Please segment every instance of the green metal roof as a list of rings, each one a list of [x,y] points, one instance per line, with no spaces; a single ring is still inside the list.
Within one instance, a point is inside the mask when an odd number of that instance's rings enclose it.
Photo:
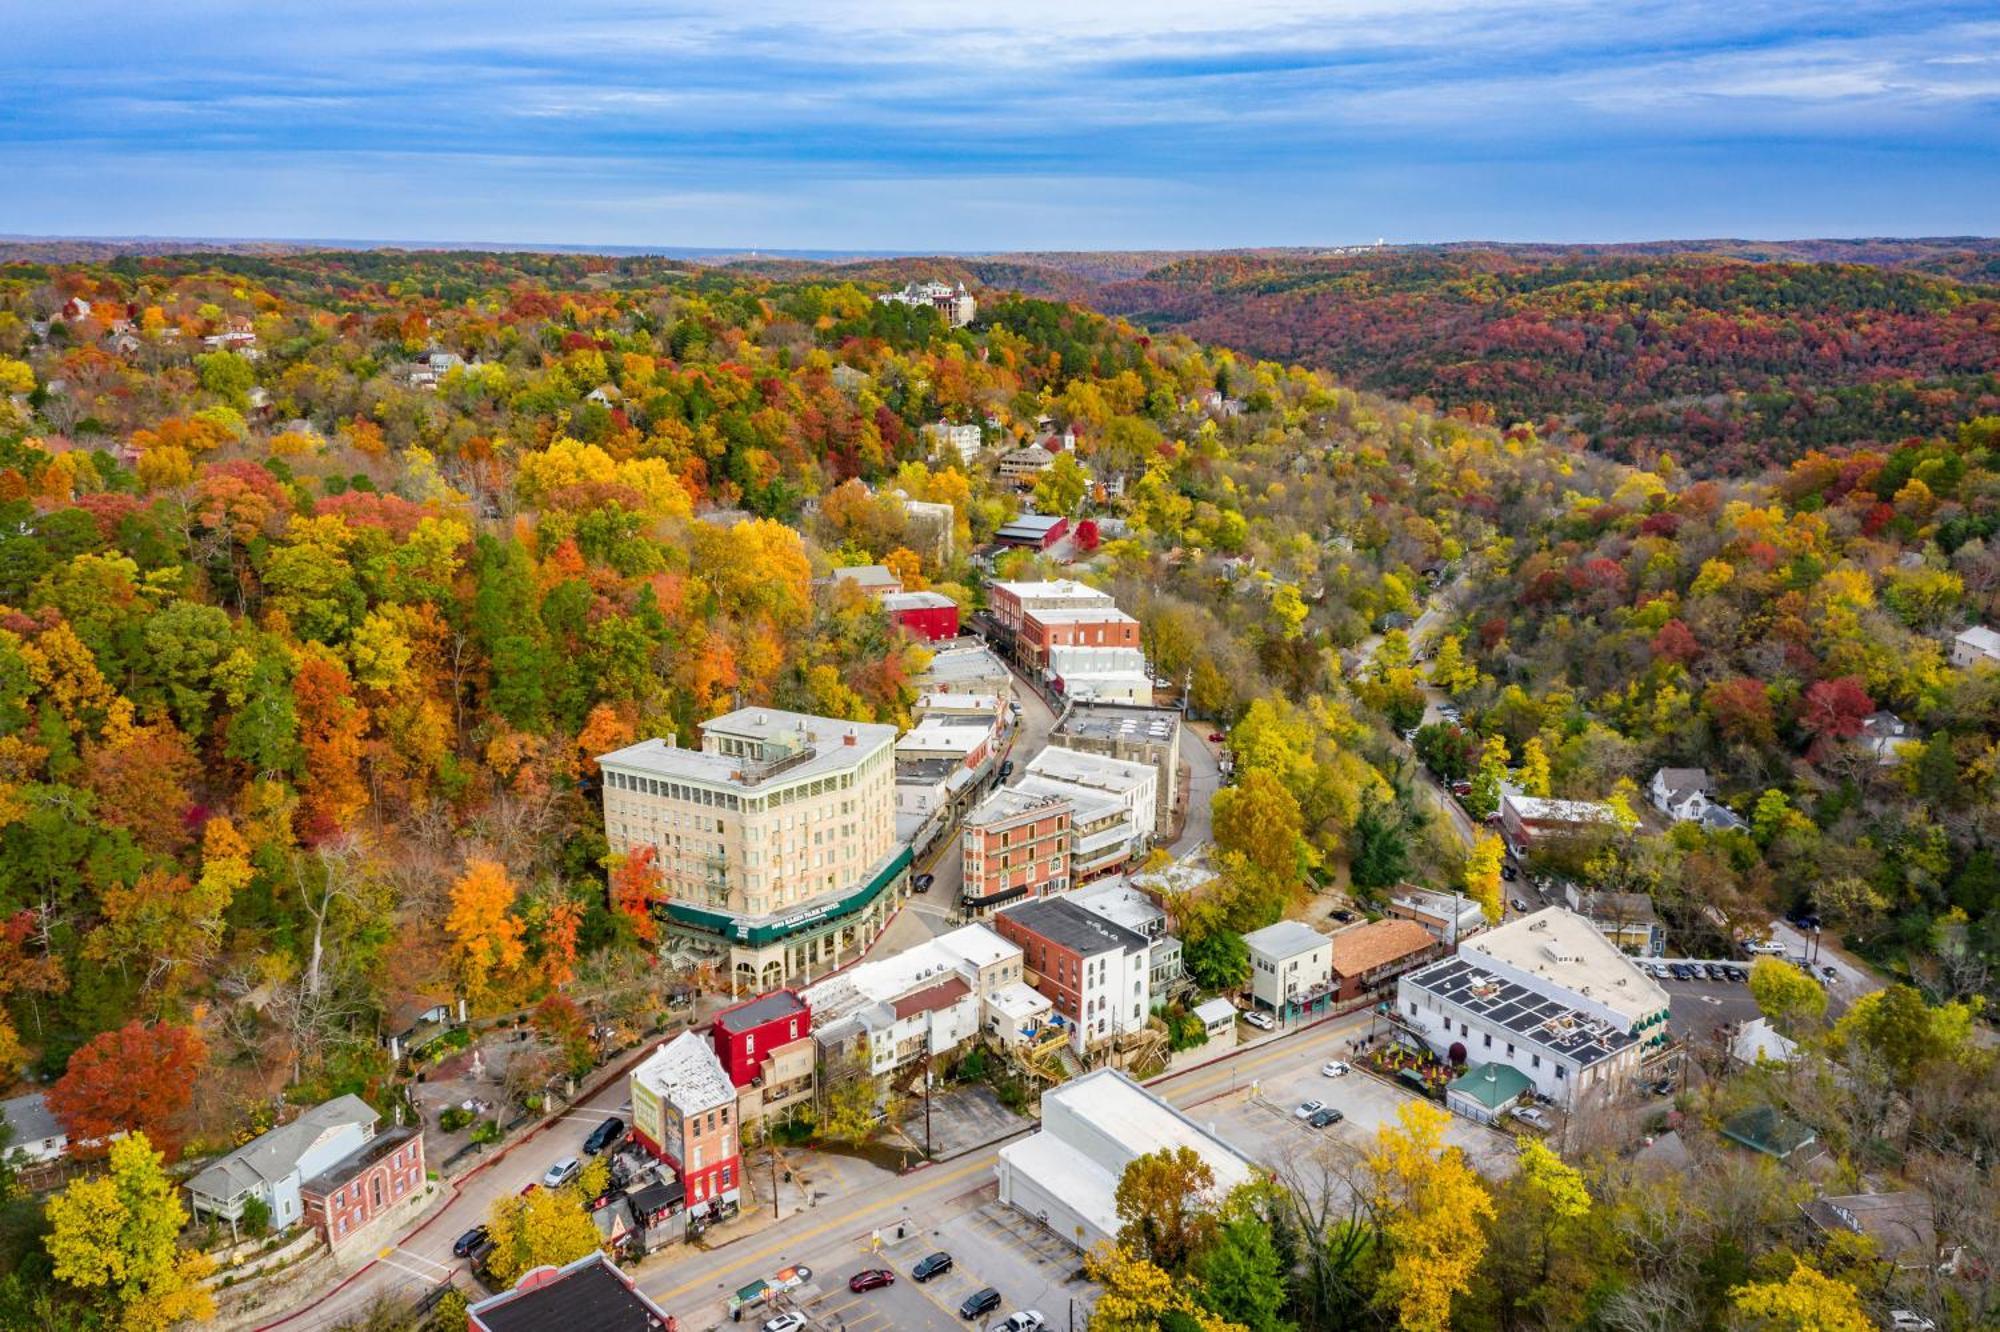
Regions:
[[[730,912],[673,901],[666,904],[665,913],[673,924],[715,935],[730,943],[761,946],[813,929],[866,908],[912,864],[912,851],[903,845],[865,882],[845,892],[779,918],[743,917]]]
[[[1489,1110],[1497,1110],[1533,1087],[1531,1080],[1517,1069],[1507,1064],[1489,1062],[1474,1066],[1448,1084],[1447,1091],[1462,1094],[1476,1101]]]
[[[1751,1149],[1782,1160],[1817,1140],[1812,1128],[1768,1106],[1741,1112],[1725,1122],[1721,1130],[1723,1136]]]

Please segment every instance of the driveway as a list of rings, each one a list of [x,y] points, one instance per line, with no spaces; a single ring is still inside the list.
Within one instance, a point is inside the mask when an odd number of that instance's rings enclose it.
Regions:
[[[1809,955],[1814,973],[1819,975],[1824,967],[1832,967],[1835,973],[1829,980],[1829,994],[1836,1002],[1834,1007],[1842,1011],[1863,996],[1885,988],[1885,981],[1863,963],[1841,950],[1830,931],[1822,931],[1817,937],[1817,946],[1812,937],[1781,919],[1770,922],[1771,941],[1784,945],[1787,958],[1799,955]]]

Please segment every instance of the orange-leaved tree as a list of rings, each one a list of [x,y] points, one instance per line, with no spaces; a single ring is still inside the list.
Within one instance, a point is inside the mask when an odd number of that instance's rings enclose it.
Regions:
[[[486,996],[498,976],[515,968],[525,956],[522,923],[509,913],[516,898],[516,889],[504,865],[488,859],[471,859],[451,890],[446,929],[451,939],[452,958],[468,997],[476,1002]]]

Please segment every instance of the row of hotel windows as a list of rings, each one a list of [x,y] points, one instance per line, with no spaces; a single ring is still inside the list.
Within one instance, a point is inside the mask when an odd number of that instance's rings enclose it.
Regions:
[[[852,787],[855,774],[847,773],[822,778],[752,797],[669,780],[644,777],[613,770],[606,770],[607,783],[614,789],[726,809],[758,812]]]

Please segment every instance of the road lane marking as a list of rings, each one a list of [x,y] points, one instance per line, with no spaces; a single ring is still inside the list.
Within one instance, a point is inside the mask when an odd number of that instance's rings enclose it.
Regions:
[[[684,1295],[698,1287],[707,1285],[720,1275],[762,1262],[783,1251],[853,1225],[858,1217],[851,1214],[833,1218],[798,1232],[782,1236],[719,1267],[711,1267],[702,1277],[651,1296],[661,1303]],[[990,1170],[997,1151],[996,1147],[983,1152],[961,1165],[943,1169],[931,1168],[917,1172],[917,1182],[889,1196],[860,1214],[866,1216],[886,1208],[894,1208],[909,1200],[982,1171]]]

